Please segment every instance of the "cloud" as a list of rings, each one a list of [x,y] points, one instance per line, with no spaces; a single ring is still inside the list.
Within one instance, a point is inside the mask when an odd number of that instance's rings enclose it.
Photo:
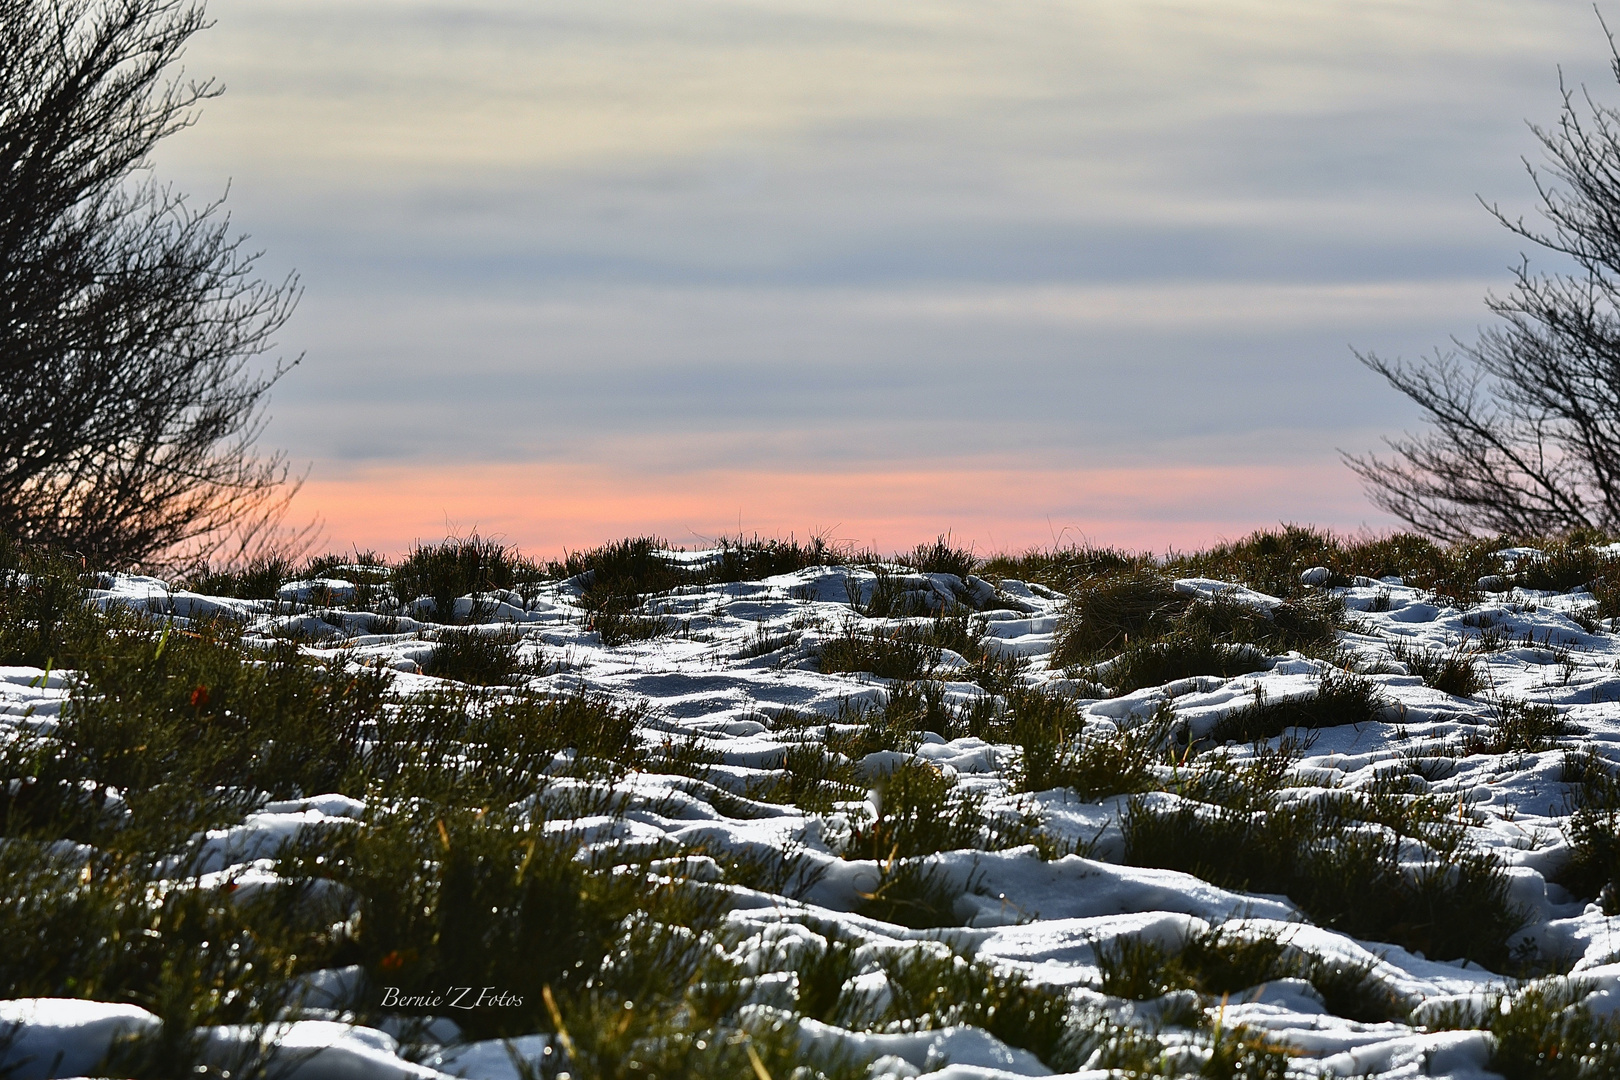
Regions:
[[[878,5],[852,0],[692,0],[653,4],[571,0],[213,0],[216,28],[196,39],[187,69],[221,75],[230,92],[163,150],[157,171],[191,191],[230,189],[234,218],[265,249],[268,272],[298,266],[309,291],[282,344],[308,360],[277,388],[269,439],[336,476],[357,469],[533,468],[657,472],[676,491],[745,464],[779,474],[897,475],[921,459],[957,472],[993,459],[1011,471],[1268,467],[1282,454],[1315,470],[1298,488],[1351,491],[1333,449],[1362,449],[1416,421],[1412,408],[1352,360],[1350,345],[1407,356],[1473,333],[1520,245],[1476,205],[1475,192],[1519,210],[1532,194],[1517,157],[1536,148],[1521,120],[1556,115],[1558,65],[1573,83],[1608,79],[1586,0],[1479,0],[1466,8],[1408,0],[1049,0]],[[1003,483],[1033,501],[997,511],[1031,521],[1041,487]],[[1117,520],[1167,521],[1146,502]],[[1228,521],[1189,504],[1187,520]]]

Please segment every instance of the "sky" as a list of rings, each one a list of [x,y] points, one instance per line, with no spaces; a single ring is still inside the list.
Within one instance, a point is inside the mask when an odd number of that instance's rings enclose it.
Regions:
[[[303,360],[275,386],[264,441],[308,473],[293,514],[323,519],[327,547],[386,553],[476,530],[543,557],[649,532],[690,547],[724,535],[825,537],[895,551],[946,534],[981,553],[1076,543],[1181,551],[1289,521],[1349,531],[1392,529],[1339,457],[1421,426],[1417,411],[1356,361],[1353,349],[1414,358],[1489,324],[1483,301],[1525,249],[1478,202],[1533,215],[1534,193],[1521,158],[1540,159],[1530,123],[1557,120],[1561,78],[1617,102],[1599,21],[1585,0],[1096,0],[875,3],[844,0],[211,0],[213,26],[190,44],[186,75],[218,78],[226,92],[158,151],[156,174],[199,197],[222,194],[269,278],[297,270],[304,293],[279,349]]]

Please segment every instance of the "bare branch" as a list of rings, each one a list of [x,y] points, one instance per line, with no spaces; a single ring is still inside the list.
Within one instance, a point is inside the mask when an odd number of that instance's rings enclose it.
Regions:
[[[1363,479],[1373,502],[1423,532],[1454,541],[1483,533],[1546,534],[1581,528],[1620,530],[1620,112],[1597,101],[1583,86],[1579,93],[1562,84],[1563,106],[1555,127],[1531,126],[1547,158],[1541,168],[1526,161],[1546,227],[1536,228],[1488,203],[1485,208],[1507,229],[1541,248],[1574,261],[1571,273],[1532,274],[1527,259],[1516,268],[1510,293],[1485,301],[1500,322],[1454,350],[1410,365],[1358,353],[1358,358],[1421,408],[1431,428],[1387,443],[1392,456],[1344,455],[1346,463]],[[1620,51],[1609,36],[1614,75],[1620,82]]]
[[[218,201],[201,205],[143,178],[157,142],[196,121],[198,105],[219,92],[216,86],[168,76],[189,37],[207,26],[200,4],[184,0],[0,0],[0,364],[0,531],[81,551],[108,563],[133,564],[266,525],[289,477],[286,460],[253,453],[269,388],[292,365],[263,362],[299,297],[297,281],[265,282]]]

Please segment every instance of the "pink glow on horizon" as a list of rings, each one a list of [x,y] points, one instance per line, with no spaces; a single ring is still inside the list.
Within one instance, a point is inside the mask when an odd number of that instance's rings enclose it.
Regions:
[[[392,557],[421,542],[474,532],[512,544],[531,557],[548,558],[627,536],[658,534],[677,546],[701,546],[721,536],[821,536],[887,552],[907,550],[948,530],[954,543],[984,554],[1080,543],[1156,552],[1197,549],[1286,521],[1350,531],[1391,525],[1364,501],[1354,477],[1337,462],[1291,466],[1138,467],[1089,470],[1036,470],[1001,467],[951,467],[805,473],[728,470],[660,474],[572,464],[468,464],[422,468],[405,465],[327,468],[311,476],[294,503],[294,516],[321,516],[329,550],[371,549]]]

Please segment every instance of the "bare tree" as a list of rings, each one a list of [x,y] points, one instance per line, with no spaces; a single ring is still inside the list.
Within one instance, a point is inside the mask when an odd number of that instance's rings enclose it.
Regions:
[[[1469,344],[1453,339],[1455,349],[1411,365],[1358,352],[1358,359],[1419,405],[1432,427],[1425,433],[1387,441],[1393,456],[1345,455],[1346,463],[1365,480],[1371,500],[1423,532],[1451,541],[1485,533],[1543,535],[1583,528],[1620,530],[1620,111],[1596,101],[1583,86],[1578,93],[1565,86],[1559,123],[1549,130],[1531,125],[1547,156],[1542,167],[1524,162],[1538,194],[1544,224],[1537,228],[1490,205],[1486,208],[1510,231],[1573,264],[1568,272],[1532,273],[1528,259],[1521,259],[1506,297],[1487,296],[1487,306],[1501,321]],[[1620,82],[1620,56],[1610,35],[1613,75]]]
[[[259,363],[298,299],[296,277],[268,284],[253,273],[258,254],[246,250],[217,201],[199,205],[150,179],[150,156],[156,142],[195,121],[198,105],[220,90],[170,75],[188,38],[207,25],[201,5],[184,0],[0,0],[0,530],[25,540],[57,544],[113,564],[134,564],[185,549],[201,555],[263,535],[290,493],[286,460],[254,454],[268,389],[291,365]]]

